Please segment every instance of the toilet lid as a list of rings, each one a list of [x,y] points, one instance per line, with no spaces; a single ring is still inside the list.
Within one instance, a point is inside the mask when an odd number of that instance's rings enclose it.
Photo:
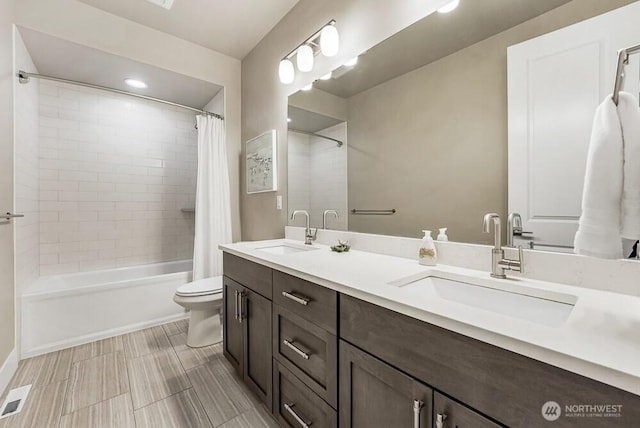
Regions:
[[[222,276],[217,276],[191,282],[181,286],[177,289],[176,294],[180,296],[201,296],[220,293],[222,292],[223,284]]]

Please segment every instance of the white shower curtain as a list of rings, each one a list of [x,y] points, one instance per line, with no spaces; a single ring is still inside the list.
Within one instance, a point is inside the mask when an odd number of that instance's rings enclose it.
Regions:
[[[224,120],[207,115],[198,115],[197,119],[198,135],[198,154],[197,183],[195,213],[195,232],[193,266],[193,280],[222,275],[222,253],[218,248],[219,244],[228,243],[232,241],[229,179],[225,138]]]

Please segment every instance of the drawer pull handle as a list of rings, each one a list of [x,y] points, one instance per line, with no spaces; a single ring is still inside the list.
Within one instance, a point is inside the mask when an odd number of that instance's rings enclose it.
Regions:
[[[414,428],[420,428],[421,411],[424,405],[424,402],[420,400],[415,400],[413,401],[414,423]]]
[[[239,319],[238,317],[239,323],[242,323],[243,321],[244,314],[243,299],[245,295],[246,294],[242,291],[240,291],[238,295],[239,297]]]
[[[239,292],[238,290],[234,290],[235,294],[235,309],[234,316],[235,320],[239,320],[239,306],[238,302]]]
[[[294,294],[285,291],[281,293],[283,296],[296,302],[304,306],[307,306],[310,301],[310,299],[303,297],[294,295]]]
[[[447,418],[447,415],[445,414],[437,414],[436,419],[436,428],[444,428],[445,422]]]
[[[297,414],[293,408],[294,408],[295,404],[290,404],[284,403],[284,407],[294,418],[303,428],[309,428],[312,424],[312,422],[306,422]]]
[[[283,344],[292,350],[301,357],[306,360],[309,360],[310,356],[310,355],[303,351],[288,340],[287,339],[283,339]]]

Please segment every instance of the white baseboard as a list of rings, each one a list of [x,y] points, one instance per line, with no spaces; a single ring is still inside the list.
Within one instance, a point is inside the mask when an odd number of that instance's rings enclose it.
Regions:
[[[22,357],[23,359],[61,350],[91,342],[132,332],[154,326],[164,324],[169,322],[188,318],[188,313],[182,313],[126,326],[68,339],[62,341],[51,343],[28,350],[23,350]],[[16,368],[17,366],[17,358],[16,360]]]
[[[0,368],[0,395],[2,395],[11,380],[17,369],[18,365],[18,355],[17,348],[14,348]]]

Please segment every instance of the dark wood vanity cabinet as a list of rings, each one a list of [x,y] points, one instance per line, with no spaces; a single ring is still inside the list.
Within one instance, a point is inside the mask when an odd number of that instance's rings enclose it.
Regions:
[[[280,426],[294,428],[314,427],[369,428],[416,428],[581,427],[640,427],[640,397],[596,381],[378,306],[226,253],[224,259],[224,354],[248,385],[271,409]],[[542,406],[550,400],[561,405],[622,405],[621,417],[561,417],[551,423],[542,417]]]
[[[272,301],[261,293],[271,295],[271,270],[263,266],[226,254],[224,258],[223,303],[223,353],[247,385],[268,407],[272,409],[272,344],[271,336],[272,326]],[[233,278],[243,279],[244,284]]]

